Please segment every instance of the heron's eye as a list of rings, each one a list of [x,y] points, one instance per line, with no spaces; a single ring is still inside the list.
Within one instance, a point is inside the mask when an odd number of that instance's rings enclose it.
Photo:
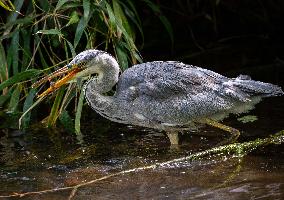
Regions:
[[[83,68],[86,64],[86,62],[80,62],[80,64],[79,62],[77,66],[80,68]]]
[[[94,73],[93,76],[96,78],[98,78],[99,74],[98,73]]]

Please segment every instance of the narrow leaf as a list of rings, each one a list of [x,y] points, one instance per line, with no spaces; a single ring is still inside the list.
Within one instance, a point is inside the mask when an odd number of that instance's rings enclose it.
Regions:
[[[77,12],[75,11],[74,10],[71,14],[70,18],[67,24],[65,25],[68,26],[72,24],[78,23],[79,19],[80,20]]]
[[[17,108],[19,102],[21,90],[22,89],[21,85],[17,85],[17,86],[14,90],[12,94],[11,93],[10,101],[8,109],[11,112],[15,112]]]
[[[85,28],[86,28],[87,23],[84,19],[84,17],[81,17],[81,18],[79,22],[75,33],[74,42],[74,47],[75,49],[78,44],[81,38]]]
[[[69,1],[70,0],[60,0],[57,2],[57,6],[56,4],[55,10],[57,10],[61,8],[65,3]]]
[[[23,113],[19,119],[19,129],[23,128],[22,127],[22,119],[35,107],[46,98],[46,96],[42,96],[44,97],[41,97],[34,103]]]
[[[135,35],[130,26],[127,19],[122,10],[122,9],[117,0],[113,0],[113,8],[114,14],[116,18],[119,22],[124,28],[125,30],[132,39],[134,35]]]
[[[79,101],[77,107],[75,119],[75,131],[77,135],[77,137],[82,139],[83,138],[80,128],[80,122],[81,116],[84,100],[84,93],[82,88],[81,91],[79,98]]]
[[[54,100],[52,108],[50,114],[48,118],[47,126],[50,127],[54,126],[58,117],[59,117],[59,112],[60,104],[63,98],[65,90],[65,86],[61,86],[63,87],[59,88],[58,92],[57,92],[55,100]]]
[[[14,12],[10,13],[10,14],[7,19],[7,23],[9,23],[14,22],[17,18],[19,14],[18,12]],[[15,1],[14,2],[14,8],[13,10],[17,11],[21,10],[24,0],[17,0]],[[12,28],[13,27],[10,27],[4,30],[6,31],[2,34],[5,35],[9,34]]]
[[[13,74],[17,74],[19,69],[18,70],[19,56],[19,30],[17,30],[12,38],[11,44],[12,50],[11,48],[12,57],[11,55],[12,60],[12,64]]]
[[[23,72],[21,72],[6,80],[0,84],[0,91],[7,87],[8,87],[16,83],[18,83],[22,81],[24,81],[28,79],[31,79],[37,76],[41,73],[41,71],[36,69],[29,69],[31,70],[27,70]]]
[[[128,61],[126,51],[125,52],[119,44],[117,44],[115,50],[116,48],[117,59],[118,57],[119,64],[123,71],[128,68]]]
[[[74,125],[74,121],[70,116],[66,110],[62,111],[62,112],[59,117],[60,122],[67,131],[71,133],[75,133]]]
[[[59,31],[61,30],[55,29],[49,29],[47,30],[40,30],[35,33],[38,34],[50,34],[54,35],[63,36],[63,34]]]
[[[90,1],[88,0],[83,0],[83,4],[84,16],[84,20],[87,21],[88,21],[89,16],[90,12]]]
[[[144,0],[142,1],[146,2],[149,7],[156,13],[157,13],[158,16],[162,23],[166,29],[170,37],[172,45],[173,45],[174,39],[172,27],[170,23],[167,18],[164,15],[163,16],[159,7],[149,0]]]
[[[25,100],[23,108],[23,112],[25,113],[33,104],[33,100],[36,94],[36,90],[35,89],[31,89],[28,94]],[[27,128],[29,126],[31,114],[30,112],[26,114],[22,119],[23,128]]]
[[[0,82],[2,82],[7,79],[8,79],[8,67],[6,59],[5,51],[3,46],[1,42],[0,44]]]
[[[31,37],[31,31],[29,30],[22,29],[21,32],[22,38],[24,42],[23,47],[23,54],[22,63],[22,67],[21,71],[23,71],[27,69],[29,63],[32,56],[31,53],[30,49]]]
[[[67,43],[71,52],[73,59],[76,55],[76,53],[74,48],[72,44],[70,44],[72,43],[67,40],[66,41]]]
[[[0,107],[4,107],[3,106],[7,101],[10,97],[10,95],[8,94],[6,95],[0,95]]]

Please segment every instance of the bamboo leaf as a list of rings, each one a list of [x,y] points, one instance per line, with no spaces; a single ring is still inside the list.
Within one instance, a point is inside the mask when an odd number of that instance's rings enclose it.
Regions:
[[[133,39],[134,34],[135,35],[130,26],[127,19],[124,14],[124,13],[117,0],[113,0],[113,8],[114,14],[116,18],[122,26],[123,26],[125,30],[132,39]]]
[[[8,79],[8,67],[6,59],[5,51],[3,46],[1,42],[0,44],[0,81],[2,82],[7,79]]]
[[[5,0],[4,2],[1,0],[0,2],[0,6],[9,11],[14,11],[15,9],[15,8],[11,2],[12,1],[8,0],[8,4],[5,4]]]
[[[19,69],[18,70],[19,56],[19,30],[17,30],[12,38],[11,45],[12,49],[11,50],[12,55],[11,56],[12,60],[12,64],[13,74],[17,74]]]
[[[30,17],[32,16],[27,16],[19,19],[13,20],[15,21],[8,22],[5,24],[1,25],[0,29],[6,30],[6,29],[10,28],[15,25],[21,25],[26,24],[24,25],[32,23],[34,18]]]
[[[19,129],[23,128],[22,127],[22,119],[35,107],[46,98],[46,96],[42,96],[44,97],[41,97],[34,103],[23,113],[19,119]]]
[[[61,86],[63,87],[59,88],[58,93],[57,91],[56,97],[53,103],[53,106],[52,106],[50,114],[48,118],[47,126],[50,127],[54,126],[58,117],[59,117],[59,112],[60,104],[63,98],[65,90],[65,86]]]
[[[65,3],[69,1],[70,0],[59,0],[57,3],[56,8],[55,6],[55,11],[61,8]]]
[[[123,50],[121,45],[119,45],[118,41],[116,45],[115,45],[117,57],[120,65],[123,71],[128,68],[128,62],[127,55],[126,51]]]
[[[74,121],[73,120],[70,116],[66,110],[62,111],[62,112],[59,117],[60,122],[67,131],[71,133],[75,133],[74,125]]]
[[[10,94],[6,94],[8,95],[0,95],[0,107],[4,107],[3,106],[7,101],[10,97]]]
[[[43,34],[50,35],[48,34],[54,35],[63,36],[63,35],[60,30],[56,29],[50,29],[46,30],[39,30],[35,33],[38,34]]]
[[[10,101],[8,109],[11,112],[15,112],[17,108],[19,102],[21,90],[22,89],[21,85],[17,85],[13,92],[12,93],[10,99]]]
[[[76,53],[74,48],[72,44],[70,44],[72,43],[67,40],[66,41],[67,43],[71,52],[73,59],[76,55]]]
[[[160,15],[159,17],[161,21],[166,29],[170,37],[172,45],[173,45],[174,41],[174,39],[173,30],[171,25],[167,18],[163,15]]]
[[[80,122],[81,116],[84,100],[84,96],[83,87],[82,87],[79,98],[79,101],[77,107],[75,118],[75,131],[79,140],[83,138],[80,128]]]
[[[46,12],[48,12],[49,8],[50,8],[50,4],[48,0],[40,0],[39,3],[42,9]]]
[[[7,87],[8,87],[16,83],[18,83],[22,81],[24,81],[28,79],[31,79],[37,76],[41,73],[41,71],[36,69],[29,69],[31,70],[27,70],[23,72],[21,72],[6,80],[0,84],[0,91]]]
[[[85,22],[86,20],[87,22],[89,17],[90,11],[90,1],[88,0],[83,0],[83,6],[84,14],[83,14]]]
[[[33,100],[36,94],[36,90],[35,89],[31,89],[28,94],[25,100],[23,108],[23,112],[25,113],[33,104]],[[23,126],[23,128],[27,128],[29,126],[31,115],[30,111],[29,113],[27,113],[23,118],[22,116],[22,121],[21,119]]]
[[[171,25],[167,18],[163,15],[162,14],[160,8],[155,4],[149,0],[142,0],[156,13],[157,13],[160,20],[166,29],[170,37],[172,45],[173,45],[174,39],[172,26]]]
[[[31,37],[31,31],[29,30],[22,29],[21,32],[22,38],[24,42],[23,47],[23,54],[22,63],[22,67],[21,71],[23,71],[27,69],[29,63],[32,56],[31,53],[30,49]]]
[[[81,17],[81,18],[77,26],[76,33],[75,31],[74,43],[74,47],[75,49],[78,44],[81,38],[85,28],[86,28],[87,23],[84,19],[84,17]]]
[[[74,10],[71,14],[70,18],[67,24],[65,25],[68,26],[72,24],[78,23],[79,19],[80,20],[77,12],[75,11]]]
[[[18,12],[14,12],[10,13],[10,14],[7,19],[7,23],[11,23],[15,21],[17,18],[19,14]],[[21,10],[24,0],[16,0],[18,1],[14,1],[14,9],[12,10],[17,11]],[[5,35],[9,34],[12,28],[13,27],[10,27],[4,30],[6,31],[2,34]]]

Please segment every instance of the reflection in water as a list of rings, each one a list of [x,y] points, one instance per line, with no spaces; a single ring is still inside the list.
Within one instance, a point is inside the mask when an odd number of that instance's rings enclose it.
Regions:
[[[1,130],[1,142],[0,195],[5,195],[17,192],[25,192],[72,186],[120,171],[153,164],[188,155],[214,146],[227,135],[217,130],[209,128],[203,129],[194,134],[182,136],[183,142],[179,149],[172,149],[163,134],[152,130],[146,130],[135,127],[128,127],[112,123],[103,119],[94,119],[94,124],[90,123],[83,125],[86,129],[85,134],[83,146],[78,144],[75,137],[61,130],[44,129],[40,127],[34,127],[32,131],[21,134],[15,133],[10,130]],[[228,159],[215,157],[188,162],[175,163],[149,170],[139,171],[118,175],[99,182],[82,187],[77,191],[75,199],[217,199],[281,199],[284,194],[283,188],[284,184],[284,144],[279,145],[271,145],[253,152],[242,159],[228,157]],[[284,108],[283,98],[263,101],[252,114],[259,117],[257,121],[243,124],[234,117],[225,122],[243,131],[241,140],[245,141],[252,140],[259,137],[264,138],[270,134],[283,129],[283,115],[278,111]],[[70,193],[70,190],[23,197],[23,199],[39,198],[50,199],[66,199]],[[270,116],[266,117],[267,109],[269,109]]]

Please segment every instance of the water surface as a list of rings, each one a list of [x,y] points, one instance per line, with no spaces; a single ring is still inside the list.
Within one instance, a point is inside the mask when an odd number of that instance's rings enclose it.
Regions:
[[[154,130],[122,125],[110,122],[92,112],[82,118],[84,138],[83,144],[78,144],[76,137],[60,128],[56,129],[46,129],[38,125],[24,132],[8,129],[1,129],[0,152],[0,195],[5,195],[71,186],[96,179],[117,172],[182,157],[214,146],[226,137],[226,133],[214,128],[206,127],[193,134],[189,133],[182,136],[182,143],[178,148],[171,147],[164,134]],[[284,199],[284,144],[279,145],[271,145],[258,149],[242,158],[222,157],[211,157],[191,162],[175,163],[162,167],[122,174],[88,185],[79,188],[73,198],[78,199],[237,199]],[[257,116],[258,121],[243,123],[236,119],[242,116],[232,116],[223,122],[242,131],[239,141],[249,141],[258,138],[264,138],[283,129],[284,114],[284,97],[268,98],[258,104],[255,110],[248,114]],[[25,196],[21,199],[68,199],[71,190],[65,190]]]

